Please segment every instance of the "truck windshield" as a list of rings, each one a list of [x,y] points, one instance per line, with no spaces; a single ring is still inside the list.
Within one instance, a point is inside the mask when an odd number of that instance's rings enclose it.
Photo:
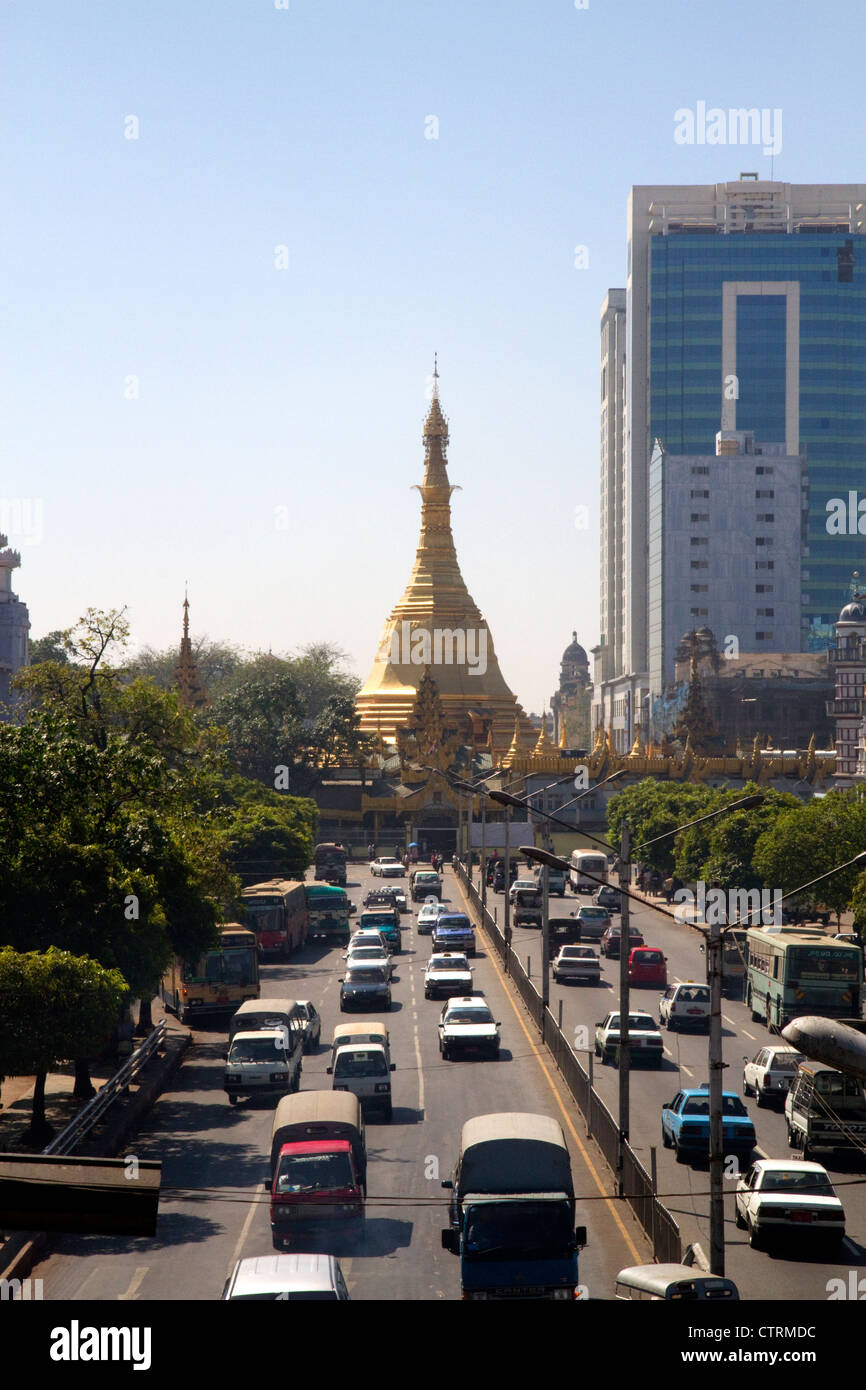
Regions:
[[[275,1188],[276,1194],[303,1193],[321,1191],[335,1191],[355,1187],[350,1157],[348,1153],[329,1154],[325,1153],[284,1155],[280,1159]]]
[[[575,1239],[569,1202],[526,1202],[484,1204],[472,1207],[467,1214],[465,1247],[467,1255],[477,1258],[501,1258],[514,1253],[552,1257],[570,1250]]]
[[[269,1061],[279,1063],[285,1060],[285,1051],[282,1040],[271,1037],[265,1037],[232,1042],[227,1063],[231,1065]]]
[[[388,1067],[383,1054],[360,1052],[348,1057],[338,1058],[334,1074],[335,1078],[351,1078],[384,1076],[388,1074]]]

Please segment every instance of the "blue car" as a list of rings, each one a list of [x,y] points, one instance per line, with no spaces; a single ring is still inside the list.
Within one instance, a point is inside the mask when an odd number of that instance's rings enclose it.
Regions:
[[[707,1084],[697,1088],[679,1091],[671,1102],[662,1107],[662,1141],[665,1148],[675,1148],[678,1163],[684,1161],[690,1156],[709,1158],[709,1090]],[[735,1092],[724,1091],[722,1098],[723,1145],[725,1154],[735,1153],[746,1159],[757,1143],[754,1125],[743,1102]]]
[[[432,942],[434,951],[449,951],[464,952],[473,957],[476,952],[475,931],[467,914],[450,913],[441,915],[433,927]]]

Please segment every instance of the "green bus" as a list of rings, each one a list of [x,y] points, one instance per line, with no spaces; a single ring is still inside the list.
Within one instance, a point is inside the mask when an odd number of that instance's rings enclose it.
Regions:
[[[339,887],[315,882],[304,885],[307,913],[307,938],[321,938],[347,947],[350,938],[349,901],[346,891]]]
[[[860,947],[834,940],[819,929],[792,927],[763,927],[748,929],[748,962],[746,982],[746,1003],[750,1006],[753,1021],[764,1021],[771,1031],[778,1031],[796,1017],[807,1014],[830,1018],[859,1018],[861,1013],[862,957]]]

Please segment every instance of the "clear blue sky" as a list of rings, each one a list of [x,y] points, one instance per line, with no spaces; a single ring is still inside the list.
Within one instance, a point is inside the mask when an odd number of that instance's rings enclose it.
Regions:
[[[33,637],[72,623],[87,606],[129,605],[134,638],[162,647],[179,638],[184,580],[189,580],[193,632],[278,651],[322,639],[342,645],[362,678],[415,558],[426,381],[438,349],[443,405],[450,419],[455,541],[468,587],[490,623],[503,672],[526,708],[538,710],[557,685],[559,659],[574,627],[587,650],[598,641],[599,307],[607,288],[624,284],[625,202],[632,183],[718,181],[771,166],[760,150],[675,144],[674,110],[696,104],[783,109],[783,142],[774,177],[796,183],[863,179],[862,0],[730,0],[724,7],[685,0],[594,0],[582,11],[570,0],[290,0],[286,11],[269,0],[23,1],[5,6],[2,70],[3,455],[0,499],[41,499],[42,536],[10,536],[24,557],[14,585],[30,608]],[[574,269],[574,246],[588,247],[589,268]],[[124,138],[126,117],[138,117],[139,139]],[[575,529],[578,506],[589,508],[589,530]],[[274,268],[279,245],[288,246],[288,270]],[[288,530],[274,523],[287,506]]]

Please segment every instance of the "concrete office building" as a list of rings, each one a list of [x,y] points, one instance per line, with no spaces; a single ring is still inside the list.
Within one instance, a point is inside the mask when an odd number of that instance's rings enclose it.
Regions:
[[[866,563],[866,539],[859,531],[866,426],[866,184],[794,185],[742,176],[737,181],[703,186],[643,186],[632,188],[628,205],[627,278],[623,324],[622,291],[610,291],[602,311],[602,637],[595,655],[593,721],[612,730],[617,749],[629,747],[650,701],[649,540],[649,472],[655,440],[667,456],[713,456],[716,433],[751,432],[756,447],[783,444],[787,458],[807,457],[809,474],[808,553],[791,581],[801,600],[799,649],[817,651],[829,646],[850,574]],[[610,370],[614,362],[625,367],[621,375]],[[753,602],[741,622],[751,623]],[[625,427],[615,424],[624,409]]]

